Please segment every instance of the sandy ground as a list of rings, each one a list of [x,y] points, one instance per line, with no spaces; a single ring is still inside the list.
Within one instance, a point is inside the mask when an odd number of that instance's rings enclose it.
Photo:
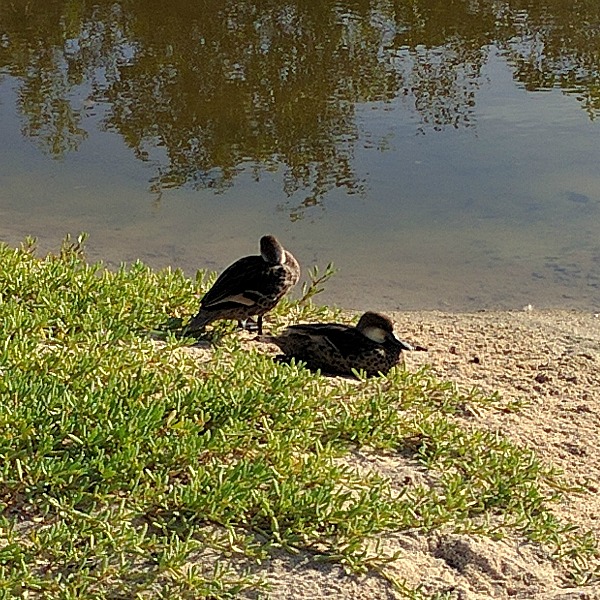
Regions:
[[[571,496],[556,507],[557,515],[592,530],[600,537],[600,316],[575,312],[526,310],[516,312],[484,312],[469,314],[430,312],[395,313],[396,331],[401,338],[428,347],[428,352],[407,353],[406,366],[411,370],[428,363],[439,377],[453,381],[465,392],[476,386],[486,392],[499,391],[504,397],[525,400],[526,406],[517,414],[486,410],[467,418],[470,426],[497,430],[519,444],[532,448],[543,461],[563,469],[568,480],[585,484],[589,493]],[[477,536],[393,534],[382,541],[387,549],[400,551],[400,558],[388,568],[391,575],[413,587],[420,585],[425,596],[469,600],[516,598],[538,600],[600,599],[600,583],[578,588],[567,580],[560,566],[550,560],[539,548],[520,539],[493,540]],[[315,562],[308,556],[292,556],[282,553],[263,565],[260,571],[272,585],[270,597],[276,600],[291,599],[384,599],[401,597],[386,579],[376,574],[361,577],[347,576],[339,566]],[[394,480],[402,481],[407,475],[414,476],[414,465],[407,465],[401,458],[357,453],[354,458],[357,465],[379,470]]]

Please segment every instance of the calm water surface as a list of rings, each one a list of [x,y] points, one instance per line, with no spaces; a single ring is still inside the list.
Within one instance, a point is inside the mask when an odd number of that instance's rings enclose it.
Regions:
[[[139,258],[154,266],[221,269],[241,255],[256,251],[259,235],[275,232],[306,267],[333,261],[340,270],[322,299],[358,309],[453,309],[560,307],[600,310],[600,3],[593,1],[353,1],[341,2],[105,1],[91,2],[0,0],[0,240],[17,245],[26,235],[37,235],[41,251],[56,248],[66,233],[89,232],[88,256],[114,264]]]

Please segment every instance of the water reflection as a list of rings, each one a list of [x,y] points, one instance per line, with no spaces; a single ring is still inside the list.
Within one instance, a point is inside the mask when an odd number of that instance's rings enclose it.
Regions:
[[[221,269],[244,253],[268,230],[287,242],[305,266],[335,262],[341,276],[328,287],[326,300],[361,309],[519,307],[525,304],[600,308],[600,178],[597,166],[600,83],[600,2],[553,0],[449,0],[301,2],[144,1],[0,0],[0,238],[16,245],[28,234],[38,235],[42,249],[54,249],[65,233],[90,232],[90,257],[115,263],[140,257],[154,266]]]
[[[318,2],[183,1],[129,0],[87,3],[65,0],[48,0],[43,3],[15,0],[0,3],[0,70],[19,79],[18,106],[24,120],[23,131],[56,159],[77,149],[97,119],[105,130],[117,132],[138,158],[155,165],[151,185],[155,191],[186,185],[222,191],[230,186],[242,168],[251,168],[256,179],[284,165],[283,189],[288,197],[303,189],[306,198],[289,212],[295,219],[305,208],[319,203],[328,191],[337,187],[352,195],[365,189],[353,166],[356,103],[402,98],[418,118],[416,128],[420,133],[475,126],[476,91],[491,48],[502,48],[514,67],[514,76],[528,91],[559,87],[575,95],[592,119],[600,112],[600,4],[596,2],[528,1],[415,0],[409,3],[398,0]]]

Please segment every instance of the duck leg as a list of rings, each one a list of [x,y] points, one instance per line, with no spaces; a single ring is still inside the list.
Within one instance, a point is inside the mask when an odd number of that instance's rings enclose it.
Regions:
[[[256,322],[255,322],[253,318],[250,318],[242,320],[238,320],[238,328],[247,331],[257,331],[259,335],[263,335],[263,320],[262,315],[258,316]]]
[[[263,335],[263,317],[264,316],[260,315],[257,320],[258,331],[258,335]]]

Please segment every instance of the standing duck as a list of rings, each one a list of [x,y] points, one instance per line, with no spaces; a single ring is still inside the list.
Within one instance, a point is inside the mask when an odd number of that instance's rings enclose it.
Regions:
[[[393,332],[393,322],[387,316],[373,312],[365,312],[355,327],[337,323],[292,325],[288,327],[278,336],[262,336],[261,341],[272,343],[279,347],[287,359],[292,358],[303,361],[312,371],[317,369],[330,374],[353,375],[352,369],[364,370],[369,377],[380,373],[385,374],[400,361],[400,355],[403,350],[414,350],[412,346],[396,338]]]
[[[258,333],[262,336],[262,318],[265,313],[273,309],[290,288],[298,282],[300,274],[300,267],[293,255],[283,247],[273,235],[265,235],[260,240],[260,255],[254,255],[241,258],[225,269],[202,299],[198,313],[191,319],[186,328],[187,332],[201,332],[207,325],[216,320],[227,319],[236,319],[241,323],[250,317],[257,316]]]

